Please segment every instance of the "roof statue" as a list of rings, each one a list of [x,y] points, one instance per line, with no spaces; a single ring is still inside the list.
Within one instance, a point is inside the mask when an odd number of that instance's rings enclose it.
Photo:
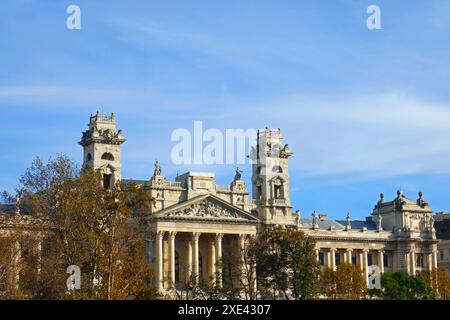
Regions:
[[[382,225],[382,217],[380,213],[378,213],[377,218],[377,231],[381,231],[383,230]]]
[[[297,210],[295,213],[295,224],[297,228],[300,227],[300,223],[301,215],[300,210]]]
[[[160,176],[162,172],[161,167],[158,160],[157,159],[155,163],[154,176]]]
[[[316,211],[314,211],[312,215],[312,228],[314,229],[318,229],[319,227],[318,221],[319,219],[318,215]]]
[[[419,197],[417,201],[417,204],[421,207],[423,208],[424,207],[428,205],[428,203],[423,195],[423,194],[424,193],[420,192],[418,193]]]
[[[345,230],[347,231],[351,229],[351,220],[350,213],[351,212],[347,211],[346,220],[346,225]]]
[[[242,175],[243,171],[239,169],[239,168],[238,166],[235,172],[236,172],[234,179],[234,181],[238,181],[241,180]]]

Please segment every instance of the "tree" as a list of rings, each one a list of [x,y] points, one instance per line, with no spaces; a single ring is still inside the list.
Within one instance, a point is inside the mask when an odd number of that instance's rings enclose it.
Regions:
[[[201,281],[195,281],[194,275],[183,285],[187,295],[187,290],[190,288],[195,299],[217,300],[225,299],[230,300],[236,300],[240,299],[249,300],[256,300],[258,297],[258,292],[256,284],[256,263],[255,258],[257,255],[255,249],[255,241],[251,236],[244,240],[244,245],[241,251],[224,251],[221,259],[215,264],[215,276],[209,280],[207,284],[201,284]],[[178,294],[178,298],[183,299],[182,295]]]
[[[39,217],[48,222],[48,231],[42,243],[42,251],[40,259],[41,271],[38,277],[30,277],[28,285],[30,294],[35,298],[58,299],[69,298],[126,299],[154,297],[153,291],[148,289],[147,280],[151,276],[149,266],[145,260],[144,239],[141,234],[145,228],[145,220],[144,216],[152,202],[145,190],[135,185],[123,185],[119,183],[112,190],[106,190],[102,186],[100,173],[89,170],[80,172],[77,166],[66,156],[59,156],[45,164],[41,159],[36,159],[22,177],[20,192],[22,205],[26,205],[28,213]],[[66,287],[66,267],[73,264],[78,265],[82,273],[82,286],[80,291],[68,293]]]
[[[411,276],[402,270],[401,272],[385,273],[381,276],[381,282],[382,290],[372,291],[372,293],[381,297],[387,300],[411,300],[434,299],[432,288],[423,278]]]
[[[330,268],[325,269],[322,274],[321,281],[323,294],[328,297],[335,299],[355,300],[363,298],[366,290],[366,282],[363,274],[361,270],[358,266],[348,263],[343,263],[337,266],[336,271]]]
[[[450,278],[444,270],[435,268],[430,271],[423,271],[419,273],[419,276],[428,283],[431,287],[433,291],[434,296],[444,300],[450,300]]]
[[[286,299],[311,299],[316,297],[319,291],[319,283],[320,267],[316,257],[314,240],[305,236],[303,232],[297,230],[292,228],[286,229],[278,227],[264,230],[256,241],[253,252],[258,278],[258,285],[262,291],[262,295],[268,295],[277,296],[280,294]]]

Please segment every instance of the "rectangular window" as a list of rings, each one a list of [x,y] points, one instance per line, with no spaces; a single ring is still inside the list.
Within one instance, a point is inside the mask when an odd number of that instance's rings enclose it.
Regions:
[[[389,267],[389,263],[388,256],[387,254],[383,254],[383,266],[385,267]]]
[[[421,253],[417,253],[416,256],[416,266],[419,267],[423,267],[424,259],[423,254]]]
[[[368,266],[374,265],[373,264],[373,255],[370,253],[368,253],[367,256]]]
[[[340,265],[341,263],[341,253],[337,251],[335,253],[335,260],[336,266]]]
[[[353,265],[357,265],[357,257],[356,252],[352,252],[351,257],[351,262]]]
[[[325,259],[324,252],[319,252],[319,261],[321,266],[324,266],[325,264]]]
[[[439,254],[440,252],[440,259],[441,261],[444,260],[444,251],[440,251]]]

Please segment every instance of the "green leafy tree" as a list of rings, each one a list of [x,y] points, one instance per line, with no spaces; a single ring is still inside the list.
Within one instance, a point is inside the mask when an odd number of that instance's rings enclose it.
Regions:
[[[306,237],[304,233],[296,229],[278,228],[264,230],[256,240],[253,253],[255,255],[256,269],[258,277],[258,285],[260,288],[262,296],[268,295],[275,296],[281,295],[286,299],[313,299],[318,295],[320,287],[319,281],[320,271],[320,267],[316,257],[315,248],[315,243],[313,239]]]
[[[407,272],[401,271],[403,272],[385,273],[381,276],[381,282],[382,290],[372,290],[370,294],[375,295],[387,300],[413,300],[434,299],[433,291],[430,285],[421,277],[410,276]]]

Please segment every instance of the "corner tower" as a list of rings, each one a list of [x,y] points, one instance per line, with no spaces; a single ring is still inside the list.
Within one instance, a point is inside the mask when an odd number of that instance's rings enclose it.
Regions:
[[[257,138],[257,145],[250,156],[252,160],[252,193],[258,216],[264,224],[275,225],[289,225],[293,223],[292,208],[290,200],[290,185],[288,169],[288,159],[292,154],[287,144],[283,144],[283,137],[280,129],[276,130],[267,129],[258,131]]]
[[[113,112],[110,116],[100,115],[98,111],[95,116],[91,114],[87,132],[83,132],[81,141],[79,143],[83,148],[83,170],[90,168],[100,172],[102,175],[103,186],[106,188],[112,188],[121,178],[121,144],[126,141],[121,130],[116,131],[116,119]]]

